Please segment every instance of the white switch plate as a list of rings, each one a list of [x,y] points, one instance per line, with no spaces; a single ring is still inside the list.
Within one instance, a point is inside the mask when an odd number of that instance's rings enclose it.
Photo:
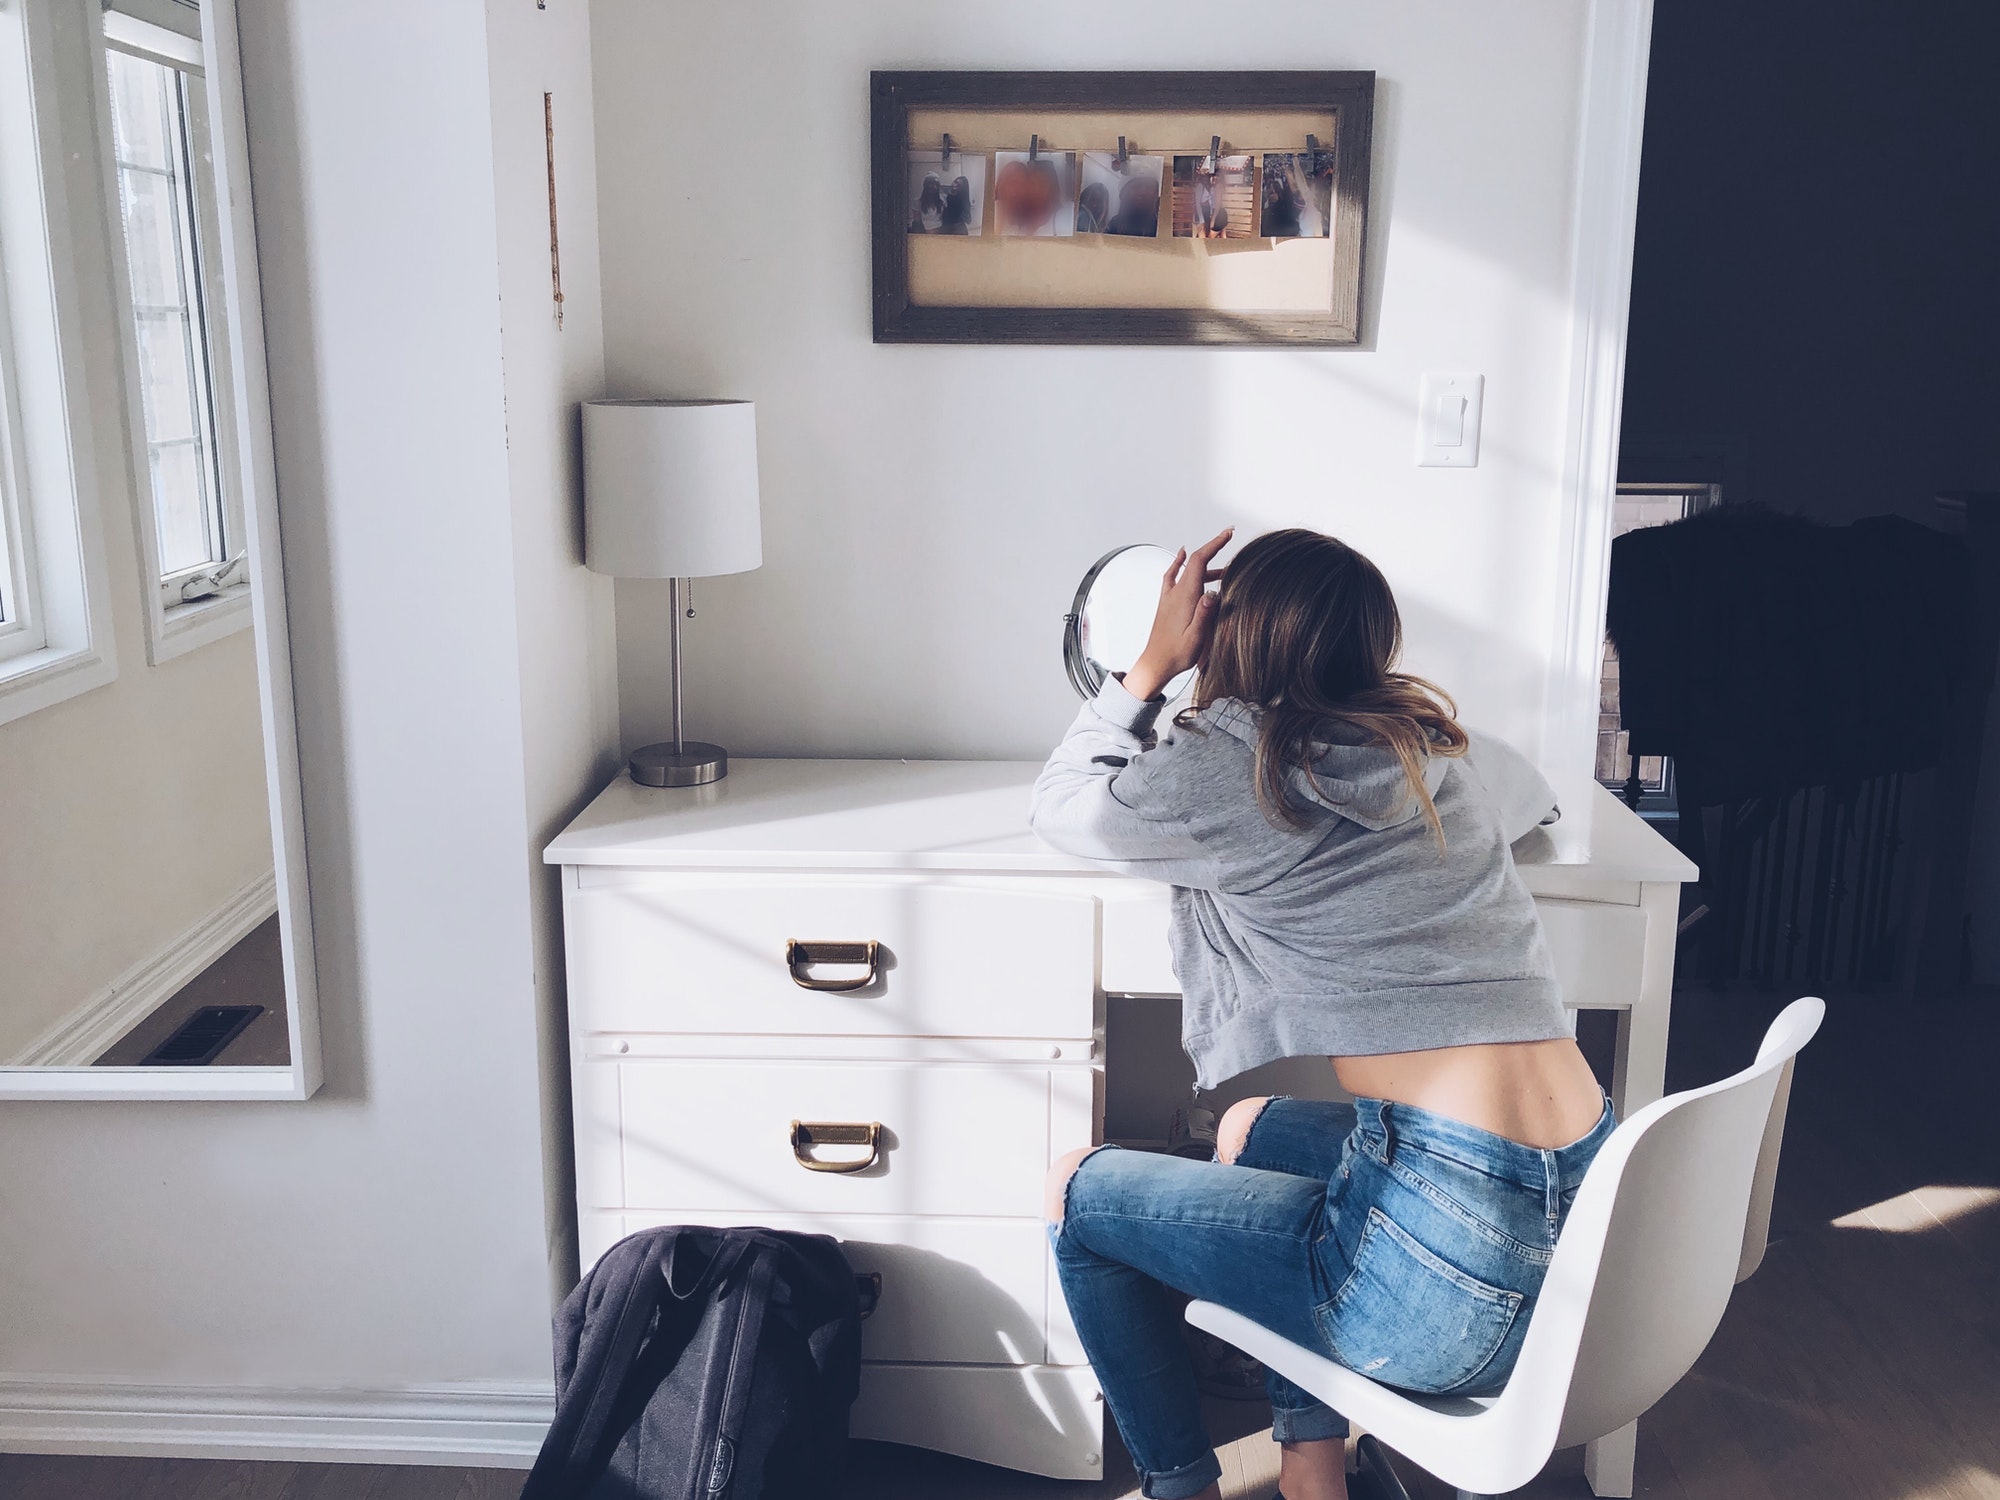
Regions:
[[[1420,378],[1417,464],[1421,466],[1472,467],[1477,465],[1483,392],[1483,374],[1468,372],[1426,372]]]

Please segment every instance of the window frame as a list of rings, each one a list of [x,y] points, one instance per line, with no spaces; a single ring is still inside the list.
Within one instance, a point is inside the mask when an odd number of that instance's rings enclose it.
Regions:
[[[34,541],[32,511],[26,503],[28,492],[16,435],[23,428],[15,397],[16,377],[5,287],[4,255],[0,255],[0,670],[9,662],[46,648],[47,632],[40,605],[40,573]]]
[[[0,726],[104,685],[117,677],[113,615],[95,470],[75,227],[93,223],[89,194],[79,192],[75,143],[90,139],[89,113],[72,105],[60,83],[60,26],[44,2],[0,6],[0,366],[0,528],[4,528],[11,619],[0,635]]]
[[[252,618],[241,478],[238,472],[229,331],[224,323],[227,305],[218,248],[221,231],[211,129],[206,119],[206,83],[197,12],[188,7],[143,6],[131,0],[116,0],[105,11],[93,51],[94,96],[120,360],[126,442],[149,662],[158,665],[250,627]],[[201,307],[205,395],[227,558],[168,573],[164,568],[154,497],[142,377],[109,82],[109,54],[115,50],[178,72],[189,134],[186,147],[198,245],[195,293]],[[211,579],[213,586],[193,599],[184,597],[188,584]]]

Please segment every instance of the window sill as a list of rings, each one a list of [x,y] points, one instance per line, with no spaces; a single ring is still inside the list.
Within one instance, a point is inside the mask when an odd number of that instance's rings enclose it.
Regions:
[[[86,647],[80,648],[48,647],[0,663],[0,724],[5,724],[110,683],[116,676],[116,662],[109,648]]]
[[[163,609],[154,625],[149,643],[151,663],[157,666],[249,627],[252,622],[250,588],[247,582],[233,586],[216,595]]]

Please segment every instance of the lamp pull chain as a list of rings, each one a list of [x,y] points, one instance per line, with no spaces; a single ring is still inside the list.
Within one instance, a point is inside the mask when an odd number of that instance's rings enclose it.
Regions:
[[[694,606],[692,590],[692,578],[684,581],[682,585],[685,595],[686,604],[685,609],[685,618],[692,619],[696,617],[696,611]]]
[[[685,753],[683,725],[682,663],[680,627],[682,590],[685,586],[683,579],[670,579],[670,605],[669,626],[671,665],[671,709],[674,752],[677,758]]]

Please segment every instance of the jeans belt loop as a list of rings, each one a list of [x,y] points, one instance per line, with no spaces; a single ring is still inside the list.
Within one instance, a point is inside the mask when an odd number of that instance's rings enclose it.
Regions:
[[[1383,1158],[1385,1166],[1393,1164],[1396,1142],[1395,1129],[1391,1111],[1393,1106],[1386,1100],[1380,1104],[1379,1115],[1384,1137]]]

